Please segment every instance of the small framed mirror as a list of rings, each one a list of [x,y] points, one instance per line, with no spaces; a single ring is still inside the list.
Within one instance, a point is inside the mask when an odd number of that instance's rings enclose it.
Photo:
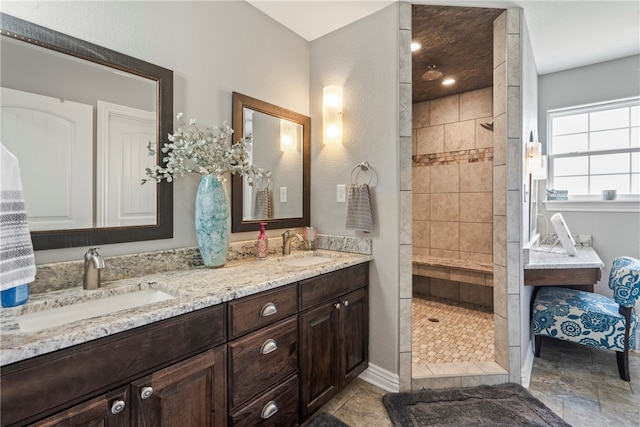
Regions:
[[[233,126],[235,143],[243,138],[248,140],[251,162],[257,166],[271,171],[271,177],[249,184],[244,176],[232,175],[232,232],[238,232],[259,230],[259,224],[264,221],[272,228],[289,228],[310,225],[310,118],[306,116],[272,104],[234,92],[233,97]]]

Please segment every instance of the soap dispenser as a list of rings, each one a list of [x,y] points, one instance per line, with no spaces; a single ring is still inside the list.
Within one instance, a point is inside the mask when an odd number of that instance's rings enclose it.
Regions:
[[[262,222],[260,225],[260,232],[256,242],[256,255],[258,259],[266,259],[268,255],[268,238],[265,230],[266,222]]]

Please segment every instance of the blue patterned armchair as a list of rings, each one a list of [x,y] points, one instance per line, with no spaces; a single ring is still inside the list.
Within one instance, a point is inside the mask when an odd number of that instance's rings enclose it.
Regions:
[[[609,286],[615,295],[613,299],[597,294],[567,288],[553,287],[542,287],[538,290],[533,304],[532,317],[532,325],[535,338],[535,356],[539,357],[542,336],[565,340],[589,346],[615,351],[620,377],[626,381],[630,381],[628,355],[629,349],[633,348],[638,316],[634,308],[636,302],[640,294],[640,260],[628,257],[621,257],[614,260],[609,277]]]

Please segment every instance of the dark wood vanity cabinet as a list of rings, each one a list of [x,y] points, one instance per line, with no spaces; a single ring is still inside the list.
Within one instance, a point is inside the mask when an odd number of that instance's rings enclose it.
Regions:
[[[304,421],[368,366],[368,262],[225,303],[5,366],[0,373],[0,426],[71,426],[136,427],[159,426],[201,427],[206,426],[294,426]]]
[[[223,375],[226,370],[225,359],[225,347],[221,346],[200,354],[139,379],[122,388],[74,406],[46,419],[30,424],[33,427],[68,426],[141,427],[164,426],[226,426],[226,413],[224,405],[225,384]],[[215,411],[217,400],[219,410]]]
[[[354,378],[367,368],[368,360],[368,263],[300,282],[301,313],[299,317],[300,329],[300,377],[301,419],[305,419],[327,402]]]
[[[176,317],[2,367],[0,379],[0,424],[4,426],[43,425],[95,425],[113,426],[148,425],[145,420],[161,411],[163,419],[166,413],[186,412],[183,408],[199,407],[198,413],[210,411],[209,417],[226,421],[226,305],[219,305]],[[139,388],[146,384],[155,387],[149,405],[137,401]],[[200,427],[200,423],[188,424],[182,422],[178,425]],[[123,408],[119,404],[112,412],[112,407],[119,402],[125,403]],[[179,420],[190,420],[183,413]],[[133,406],[144,413],[132,412]],[[208,395],[199,392],[208,388]]]

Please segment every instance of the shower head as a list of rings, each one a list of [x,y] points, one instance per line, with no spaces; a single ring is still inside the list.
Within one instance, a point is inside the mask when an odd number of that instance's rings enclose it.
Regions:
[[[443,73],[438,70],[435,69],[437,65],[430,65],[429,67],[428,65],[428,70],[421,76],[422,80],[429,81],[437,80],[443,76]]]
[[[489,122],[491,123],[482,123],[480,124],[483,128],[488,130],[492,132],[493,132],[493,122]]]

